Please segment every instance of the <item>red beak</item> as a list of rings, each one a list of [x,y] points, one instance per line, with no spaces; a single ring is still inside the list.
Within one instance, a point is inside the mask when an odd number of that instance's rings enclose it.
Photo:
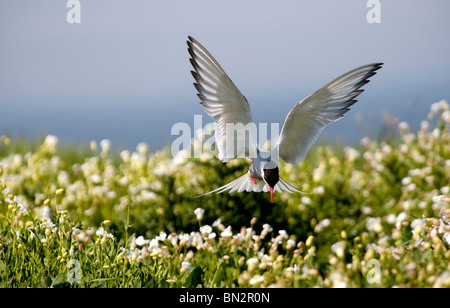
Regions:
[[[272,204],[273,202],[273,188],[269,186],[271,201]]]

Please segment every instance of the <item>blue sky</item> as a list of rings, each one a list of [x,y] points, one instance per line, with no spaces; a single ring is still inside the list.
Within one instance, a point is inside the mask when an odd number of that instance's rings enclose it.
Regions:
[[[363,126],[375,136],[379,128],[379,122],[387,112],[416,126],[425,117],[430,104],[444,98],[450,101],[450,17],[450,2],[445,0],[399,0],[393,1],[381,0],[381,24],[369,24],[365,18],[369,10],[365,0],[273,1],[262,0],[242,1],[210,1],[81,0],[81,24],[68,24],[66,1],[49,1],[1,0],[0,8],[0,134],[22,132],[31,137],[41,134],[51,133],[66,141],[85,142],[107,138],[117,145],[133,149],[138,142],[147,142],[154,148],[159,148],[175,139],[170,133],[172,125],[179,121],[193,123],[194,114],[204,114],[194,89],[186,43],[187,35],[195,37],[211,52],[249,101],[256,122],[283,122],[286,115],[296,103],[334,78],[359,65],[380,61],[386,64],[365,88],[365,92],[344,119],[325,129],[324,138],[362,137],[362,127],[354,122],[355,114],[363,115]]]

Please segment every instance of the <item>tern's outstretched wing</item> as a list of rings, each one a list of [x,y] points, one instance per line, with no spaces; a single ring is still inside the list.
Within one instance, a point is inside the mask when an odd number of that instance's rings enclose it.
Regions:
[[[249,105],[246,99],[230,79],[218,63],[206,49],[192,37],[189,37],[188,46],[188,50],[192,58],[190,60],[194,70],[192,74],[196,81],[195,86],[198,91],[198,96],[205,111],[216,123],[215,134],[219,157],[220,161],[227,162],[236,158],[252,158],[256,157],[256,128],[253,122]],[[239,130],[235,135],[234,125],[241,125]],[[246,138],[246,129],[248,134],[248,138]]]
[[[229,193],[236,192],[234,191],[241,192],[245,191],[248,192],[268,192],[269,190],[268,185],[262,180],[256,180],[256,183],[253,182],[251,174],[249,172],[227,184],[214,190],[199,196],[198,197],[206,195],[213,193],[220,193],[229,191]],[[280,178],[278,183],[275,186],[274,191],[281,193],[282,191],[286,191],[290,193],[294,191],[304,193],[282,179]]]
[[[359,89],[369,82],[369,78],[377,73],[375,72],[382,67],[383,63],[375,63],[362,66],[354,69],[340,76],[300,102],[291,110],[287,116],[278,141],[280,158],[289,164],[296,165],[304,160],[309,149],[314,144],[324,127],[340,119],[357,100],[355,98],[365,90]]]

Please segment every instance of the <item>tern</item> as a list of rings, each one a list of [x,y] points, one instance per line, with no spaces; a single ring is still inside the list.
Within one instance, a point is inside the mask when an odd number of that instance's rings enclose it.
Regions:
[[[270,198],[272,203],[274,192],[303,192],[279,177],[279,158],[289,164],[296,166],[304,160],[311,146],[315,143],[323,129],[330,124],[342,118],[352,105],[357,102],[356,98],[365,90],[360,88],[367,84],[370,78],[382,67],[383,63],[374,63],[361,66],[349,71],[333,80],[295,105],[286,118],[276,145],[269,151],[262,151],[257,147],[255,130],[256,126],[252,125],[252,117],[249,103],[211,54],[197,41],[189,35],[187,43],[190,61],[194,69],[191,73],[196,81],[194,85],[198,92],[197,95],[204,110],[215,122],[215,138],[218,151],[218,158],[224,163],[240,157],[245,157],[251,160],[248,172],[242,176],[227,184],[200,196],[213,193],[232,192],[252,192],[270,191]],[[237,123],[248,129],[248,139],[245,131],[238,131],[237,137],[234,130],[229,130],[228,127],[236,127]],[[239,146],[239,143],[244,140],[244,146]]]

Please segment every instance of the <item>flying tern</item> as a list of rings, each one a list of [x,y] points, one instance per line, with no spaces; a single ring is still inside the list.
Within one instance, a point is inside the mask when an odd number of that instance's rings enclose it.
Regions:
[[[333,80],[295,105],[286,118],[276,145],[269,151],[263,151],[257,148],[255,126],[253,125],[251,111],[248,102],[212,55],[197,41],[189,36],[187,41],[190,61],[194,69],[191,73],[196,81],[194,85],[197,90],[203,109],[215,122],[215,137],[218,150],[218,158],[224,163],[240,157],[245,157],[251,160],[248,172],[242,176],[227,184],[200,196],[213,193],[232,192],[252,192],[270,191],[271,202],[273,202],[273,193],[285,191],[304,193],[279,177],[279,158],[288,163],[295,166],[302,162],[324,128],[330,124],[342,118],[352,105],[357,102],[356,98],[364,91],[361,87],[368,83],[370,78],[382,67],[383,63],[374,63],[361,66],[349,71]],[[236,127],[237,123],[247,129],[236,133],[228,127]],[[245,142],[242,147],[240,142]]]

